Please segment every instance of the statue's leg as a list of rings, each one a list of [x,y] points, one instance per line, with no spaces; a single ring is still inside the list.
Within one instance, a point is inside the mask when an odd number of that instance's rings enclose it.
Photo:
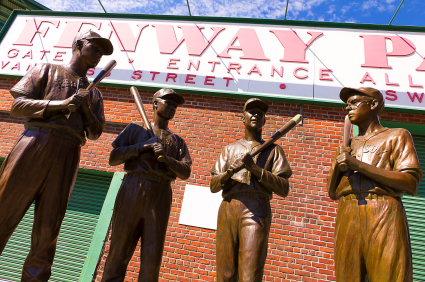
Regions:
[[[38,192],[42,182],[38,178],[34,179],[34,171],[37,166],[36,158],[32,158],[31,149],[34,145],[34,138],[24,136],[17,142],[5,161],[4,162],[1,170],[0,181],[0,256],[3,251],[9,239],[23,217],[33,202]]]
[[[158,281],[160,268],[162,261],[162,257],[164,246],[168,222],[171,209],[172,199],[172,192],[170,183],[161,183],[153,181],[150,181],[149,188],[150,190],[146,199],[147,210],[144,214],[144,218],[141,231],[140,271],[138,281],[143,282],[154,282]]]
[[[120,282],[124,280],[128,264],[132,257],[140,237],[140,226],[142,222],[143,212],[146,208],[145,198],[147,189],[145,179],[140,179],[132,174],[127,174],[124,179],[116,198],[112,219],[112,228],[110,248],[106,260],[105,267],[102,278],[102,282]]]
[[[220,206],[218,215],[217,224],[216,251],[216,268],[217,282],[238,282],[238,250],[239,246],[238,242],[239,216],[239,201],[235,199],[223,200]]]
[[[269,200],[265,198],[260,198],[258,199],[240,199],[243,205],[242,207],[240,228],[239,235],[240,240],[239,253],[239,282],[261,282],[262,280],[264,266],[267,254],[268,238],[271,221],[271,213]]]
[[[378,282],[382,281],[391,282],[412,282],[412,258],[408,226],[404,209],[400,200],[387,196],[378,196],[377,199],[369,200],[364,210],[364,216],[368,222],[367,239],[365,247],[367,269],[370,282]]]
[[[29,253],[23,266],[22,276],[21,281],[46,281],[50,278],[52,265],[56,250],[57,239],[63,219],[65,215],[67,206],[72,189],[74,185],[79,164],[80,150],[79,144],[53,136],[49,136],[47,142],[43,143],[43,147],[50,146],[49,150],[43,149],[43,157],[49,159],[49,164],[44,167],[43,170],[47,169],[48,173],[45,178],[35,202],[35,206],[33,227],[31,239],[31,248]]]
[[[364,282],[366,271],[363,256],[363,238],[365,238],[364,230],[362,227],[366,224],[360,215],[360,210],[363,205],[353,196],[351,200],[349,194],[346,198],[342,197],[339,200],[336,224],[334,234],[334,254],[336,278],[336,282]]]

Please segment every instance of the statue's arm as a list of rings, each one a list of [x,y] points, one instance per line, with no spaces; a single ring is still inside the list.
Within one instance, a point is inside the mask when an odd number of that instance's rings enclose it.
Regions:
[[[336,151],[335,155],[333,159],[330,171],[327,177],[327,189],[329,197],[334,200],[337,200],[336,194],[336,190],[341,180],[342,175],[338,168],[338,163],[336,159],[339,154],[340,148],[339,146]]]
[[[93,91],[93,97],[91,103],[82,103],[81,109],[84,120],[84,123],[87,134],[88,139],[93,140],[97,140],[100,136],[105,128],[106,124],[104,113],[104,109],[103,100],[101,93],[95,88]]]
[[[213,167],[211,171],[212,177],[210,183],[210,190],[212,193],[216,193],[222,190],[225,186],[227,184],[231,181],[231,175],[228,174],[227,169],[228,152],[225,147],[220,154],[219,157]]]
[[[191,169],[191,165],[192,163],[187,146],[184,140],[182,138],[180,141],[179,155],[178,159],[174,159],[173,157],[168,156],[167,155],[165,164],[167,168],[168,169],[181,179],[184,180],[188,179],[190,177]]]
[[[133,129],[134,130],[145,130],[140,128],[136,128],[137,125],[129,124],[117,137],[112,143],[113,149],[110,154],[109,161],[110,166],[116,166],[121,164],[132,158],[138,157],[140,153],[146,150],[152,149],[153,144],[159,141],[156,136],[144,142],[140,143],[133,143],[131,139]]]

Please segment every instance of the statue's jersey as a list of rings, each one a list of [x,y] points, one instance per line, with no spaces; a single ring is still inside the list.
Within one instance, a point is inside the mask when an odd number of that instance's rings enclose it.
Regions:
[[[375,166],[379,168],[391,171],[405,172],[411,174],[419,183],[422,178],[422,172],[411,135],[406,129],[395,129],[383,128],[370,135],[364,136],[356,136],[351,141],[351,155],[362,162]],[[387,187],[358,172],[348,170],[343,175],[336,191],[337,198],[350,194],[370,193],[393,196],[394,197],[401,197],[403,193]]]

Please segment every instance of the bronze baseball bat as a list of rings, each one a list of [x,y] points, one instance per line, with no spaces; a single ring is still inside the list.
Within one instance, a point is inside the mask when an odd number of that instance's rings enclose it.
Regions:
[[[349,119],[348,115],[346,115],[344,124],[343,141],[343,146],[349,146],[349,142],[351,135],[353,126]],[[340,163],[338,167],[339,171],[344,172],[348,170],[348,165],[345,163]]]
[[[137,88],[134,86],[133,85],[130,89],[130,91],[133,96],[138,110],[141,116],[143,121],[146,125],[148,134],[149,134],[150,138],[154,137],[155,136],[152,129],[151,125],[149,121],[146,113],[144,107],[143,103]],[[158,161],[162,162],[165,158],[165,157],[161,155],[157,157]]]
[[[118,63],[114,60],[111,60],[96,77],[89,85],[86,89],[86,90],[90,90],[94,88],[100,81],[104,79],[117,64]],[[77,106],[74,104],[69,104],[68,106],[68,110],[71,112],[75,112],[77,110]]]
[[[260,153],[269,146],[295,127],[298,123],[302,121],[303,117],[299,114],[298,114],[288,122],[281,128],[272,136],[265,142],[259,147],[249,154],[253,157]]]
[[[301,122],[303,118],[302,115],[298,114],[283,126],[272,136],[265,142],[259,147],[249,154],[253,157],[257,155],[263,151],[272,144],[291,130],[299,123]],[[232,169],[227,169],[227,173],[230,177],[234,174]]]

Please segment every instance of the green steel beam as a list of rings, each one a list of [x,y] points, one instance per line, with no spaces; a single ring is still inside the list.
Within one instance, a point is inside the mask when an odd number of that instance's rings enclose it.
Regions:
[[[390,26],[391,24],[398,12],[405,0],[402,0],[402,1],[395,13],[392,18],[390,22],[389,23]]]
[[[185,0],[187,1],[187,4],[190,17],[191,15],[192,17],[190,9],[189,0]]]
[[[289,0],[287,0],[286,9],[285,13],[284,20],[286,20],[289,3]]]

